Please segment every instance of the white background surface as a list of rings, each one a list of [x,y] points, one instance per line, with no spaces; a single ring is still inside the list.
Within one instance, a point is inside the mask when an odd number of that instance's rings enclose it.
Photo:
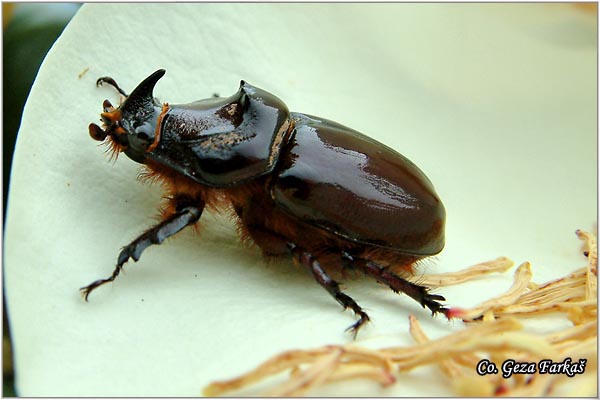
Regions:
[[[160,100],[177,104],[236,91],[240,78],[277,95],[293,110],[325,117],[357,129],[405,154],[431,178],[447,209],[447,245],[441,255],[423,264],[422,272],[448,272],[503,255],[518,262],[532,261],[535,282],[543,282],[585,265],[574,230],[595,228],[597,195],[596,94],[596,18],[569,5],[525,4],[305,4],[283,5],[259,4],[85,4],[45,59],[28,100],[14,158],[5,245],[5,281],[14,346],[18,393],[22,396],[196,396],[207,382],[239,375],[280,351],[351,341],[344,329],[354,321],[308,274],[287,261],[265,264],[258,251],[241,248],[231,222],[205,214],[201,239],[190,230],[161,246],[147,250],[138,264],[126,264],[126,275],[94,292],[87,304],[79,297],[78,288],[111,273],[120,248],[153,223],[161,195],[159,188],[136,183],[137,166],[124,156],[111,166],[87,133],[87,124],[97,121],[105,97],[117,104],[118,97],[110,87],[95,88],[98,76],[112,75],[127,92],[158,67],[168,70],[154,92]],[[361,331],[358,340],[366,345],[409,344],[407,315],[415,313],[433,338],[461,328],[461,322],[449,324],[442,318],[431,319],[416,303],[365,279],[348,283],[347,292],[368,310],[374,322]],[[314,391],[312,395],[377,396],[452,395],[436,370],[421,370],[387,390],[365,381]],[[512,273],[442,291],[451,306],[471,306],[510,287]]]

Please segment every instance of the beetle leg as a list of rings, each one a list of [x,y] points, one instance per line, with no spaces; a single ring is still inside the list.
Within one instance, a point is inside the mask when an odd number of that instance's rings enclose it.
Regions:
[[[128,96],[125,91],[122,90],[118,85],[114,79],[110,77],[102,77],[97,80],[96,84],[99,88],[102,84],[106,83],[114,87],[120,94],[126,98],[128,97]]]
[[[254,243],[256,243],[266,257],[289,255],[289,248],[286,240],[282,237],[259,227],[250,225],[246,225],[247,230]]]
[[[111,276],[107,278],[98,280],[85,287],[80,288],[81,294],[87,302],[91,292],[98,287],[106,283],[114,281],[123,268],[123,265],[131,258],[137,263],[143,251],[152,244],[161,244],[164,240],[180,231],[186,227],[195,223],[199,220],[203,210],[203,203],[200,207],[194,206],[188,206],[179,210],[172,216],[146,231],[128,245],[123,248],[119,255],[117,264]]]
[[[447,316],[448,309],[437,301],[445,301],[444,296],[429,293],[427,288],[408,281],[400,277],[395,274],[371,261],[359,258],[354,258],[347,253],[343,253],[344,262],[359,268],[366,274],[374,278],[378,281],[387,285],[396,293],[403,292],[415,300],[425,308],[426,307],[432,311],[432,315],[439,312]]]
[[[348,331],[352,333],[355,339],[360,328],[371,319],[363,310],[352,298],[341,291],[338,283],[330,277],[323,269],[320,264],[313,255],[300,249],[294,243],[288,243],[288,247],[291,251],[294,258],[309,269],[313,276],[321,286],[322,286],[345,308],[351,308],[359,318],[357,322],[346,329]]]

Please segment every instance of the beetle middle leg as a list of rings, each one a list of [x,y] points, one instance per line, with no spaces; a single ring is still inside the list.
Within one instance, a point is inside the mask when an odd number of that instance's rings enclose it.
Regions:
[[[80,288],[81,293],[86,301],[93,290],[106,283],[114,281],[121,271],[124,265],[130,258],[137,262],[146,248],[154,244],[161,244],[164,240],[180,231],[186,227],[192,225],[198,221],[202,213],[204,206],[204,202],[196,203],[196,205],[187,205],[178,207],[175,213],[158,224],[144,232],[139,237],[123,248],[119,255],[117,264],[111,276],[107,278],[97,280],[87,286]]]
[[[326,272],[315,257],[311,254],[301,249],[293,243],[288,243],[288,247],[292,254],[293,258],[309,269],[316,281],[328,291],[344,308],[351,308],[358,317],[359,315],[359,320],[354,324],[347,328],[347,331],[351,332],[355,338],[362,326],[370,320],[369,316],[366,313],[352,298],[341,291],[339,287],[339,283],[332,279]]]
[[[347,253],[343,253],[342,257],[346,266],[357,267],[366,274],[374,278],[378,281],[390,287],[395,293],[403,292],[423,306],[429,308],[433,314],[439,312],[447,316],[448,309],[437,301],[446,301],[443,296],[429,293],[427,288],[408,281],[402,278],[383,267],[371,261],[364,259],[351,256]]]

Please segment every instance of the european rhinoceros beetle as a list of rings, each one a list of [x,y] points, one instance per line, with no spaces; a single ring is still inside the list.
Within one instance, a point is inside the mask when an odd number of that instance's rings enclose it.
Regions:
[[[441,251],[444,246],[445,210],[429,179],[411,161],[392,149],[354,130],[326,119],[293,112],[276,96],[242,81],[236,94],[226,98],[211,98],[181,105],[160,104],[153,96],[153,88],[166,71],[161,69],[150,75],[128,95],[109,77],[100,78],[96,84],[108,83],[116,88],[124,98],[120,106],[115,109],[107,99],[103,104],[102,125],[90,124],[89,133],[96,141],[106,141],[117,155],[122,152],[145,167],[144,179],[161,182],[167,189],[161,222],[146,231],[122,250],[112,276],[94,282],[81,290],[86,300],[93,289],[115,279],[130,258],[137,261],[148,246],[158,244],[186,227],[197,223],[205,208],[229,211],[235,218],[243,240],[254,242],[266,256],[290,256],[310,271],[315,279],[345,308],[352,308],[359,320],[347,329],[355,334],[370,318],[351,297],[341,291],[337,282],[329,276],[331,270],[357,269],[387,285],[395,292],[404,292],[434,313],[449,311],[438,302],[446,299],[406,279],[416,261]]]

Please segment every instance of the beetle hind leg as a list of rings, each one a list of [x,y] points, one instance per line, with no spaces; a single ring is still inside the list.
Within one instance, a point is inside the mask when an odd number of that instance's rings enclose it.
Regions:
[[[448,310],[438,301],[445,301],[444,296],[429,293],[429,289],[406,280],[398,276],[387,269],[371,261],[365,259],[353,257],[347,253],[343,253],[342,257],[346,266],[357,267],[366,274],[374,278],[379,282],[385,284],[397,293],[403,292],[415,300],[425,308],[431,310],[432,314],[441,313],[447,316]]]
[[[332,279],[326,272],[315,257],[311,254],[302,250],[292,243],[287,243],[289,248],[295,261],[297,261],[309,269],[316,281],[328,291],[332,297],[346,309],[351,308],[359,318],[356,323],[347,328],[347,331],[351,333],[355,339],[359,329],[371,319],[367,314],[352,298],[341,291],[339,283]]]

